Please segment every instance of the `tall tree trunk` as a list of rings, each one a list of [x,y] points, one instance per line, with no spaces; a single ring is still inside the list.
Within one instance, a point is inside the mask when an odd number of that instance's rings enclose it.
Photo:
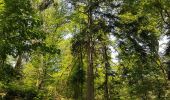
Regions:
[[[92,13],[91,4],[91,0],[89,0],[88,4],[89,8],[88,17],[88,30],[89,28],[88,35],[88,42],[87,46],[88,44],[87,51],[88,61],[87,76],[87,95],[86,99],[89,100],[94,100],[94,81],[93,66],[94,68],[93,63],[93,41],[91,28],[92,22]]]
[[[94,100],[94,80],[93,67],[93,60],[92,47],[90,46],[91,44],[90,42],[90,45],[88,47],[88,62],[87,75],[87,100]]]
[[[80,93],[79,96],[80,94],[79,99],[80,100],[84,99],[83,98],[83,86],[84,80],[82,83],[81,81],[80,88]],[[80,60],[81,68],[79,69],[83,70],[83,56],[82,47],[80,47],[81,51],[80,56]],[[84,77],[85,76],[81,77],[84,78]]]
[[[38,76],[36,86],[37,84],[37,89],[40,90],[44,87],[45,79],[47,72],[46,65],[44,63],[44,57],[41,53],[40,56],[40,63],[38,71]]]
[[[107,48],[104,44],[103,49],[103,55],[105,66],[105,77],[104,88],[104,92],[105,100],[110,100],[109,96],[108,87],[108,72],[110,65],[107,52]]]

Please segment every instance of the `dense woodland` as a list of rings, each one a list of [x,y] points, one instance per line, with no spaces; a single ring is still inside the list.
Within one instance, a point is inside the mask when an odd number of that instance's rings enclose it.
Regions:
[[[0,99],[3,100],[170,100],[170,37],[170,0],[0,0]]]

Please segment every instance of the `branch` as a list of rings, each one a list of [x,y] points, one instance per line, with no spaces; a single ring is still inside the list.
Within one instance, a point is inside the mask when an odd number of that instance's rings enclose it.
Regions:
[[[54,3],[54,0],[43,0],[39,6],[39,10],[42,11],[46,9],[53,3]]]

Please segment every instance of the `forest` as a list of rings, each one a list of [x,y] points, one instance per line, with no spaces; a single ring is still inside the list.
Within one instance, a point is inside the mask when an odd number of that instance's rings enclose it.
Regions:
[[[0,0],[0,100],[170,100],[170,18],[170,0]]]

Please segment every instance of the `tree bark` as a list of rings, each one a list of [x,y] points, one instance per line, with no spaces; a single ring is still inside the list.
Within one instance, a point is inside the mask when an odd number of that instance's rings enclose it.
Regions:
[[[87,76],[87,95],[86,99],[89,100],[94,100],[94,81],[93,66],[94,68],[93,63],[93,41],[91,28],[92,22],[92,13],[91,4],[91,0],[89,0],[88,5],[89,6],[88,13],[88,30],[89,28],[88,35],[88,42],[87,46],[88,44],[87,51],[88,61]]]
[[[21,54],[17,56],[19,57],[18,58],[15,65],[15,69],[19,72],[20,72],[22,64],[22,54]]]
[[[88,50],[88,61],[87,76],[87,100],[94,100],[94,81],[93,66],[93,60],[92,47],[89,45],[92,43],[89,43]]]
[[[110,65],[107,53],[107,48],[104,44],[103,49],[103,55],[105,66],[105,77],[104,88],[104,92],[105,100],[110,100],[109,96],[108,83],[108,72]]]

